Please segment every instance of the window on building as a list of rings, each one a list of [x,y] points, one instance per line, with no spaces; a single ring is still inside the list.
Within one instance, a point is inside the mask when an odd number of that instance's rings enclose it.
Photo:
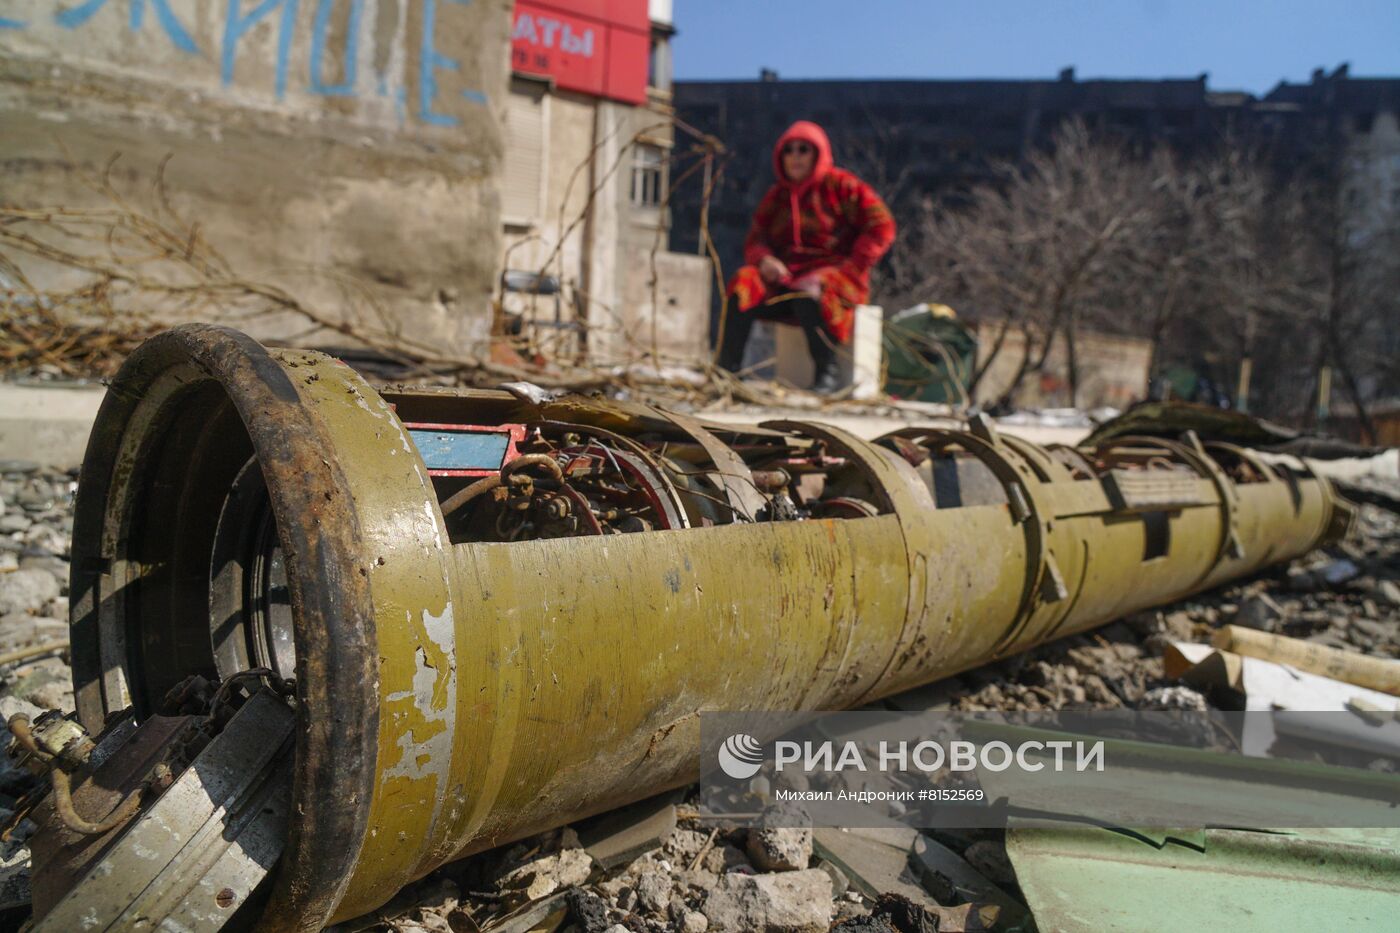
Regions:
[[[648,65],[648,85],[651,89],[669,94],[672,89],[672,77],[673,67],[671,61],[670,38],[670,29],[653,28],[650,43]]]
[[[512,80],[506,103],[503,123],[505,150],[503,164],[503,219],[508,224],[516,226],[530,226],[542,219],[544,208],[548,135],[548,85],[544,82],[516,76]]]
[[[647,144],[637,144],[634,149],[631,182],[631,200],[634,205],[641,207],[659,207],[665,199],[665,169],[666,163],[665,150],[658,146]]]

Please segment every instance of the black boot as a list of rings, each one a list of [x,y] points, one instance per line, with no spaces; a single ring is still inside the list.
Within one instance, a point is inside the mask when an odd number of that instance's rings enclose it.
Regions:
[[[814,376],[811,391],[818,394],[829,395],[839,391],[842,387],[840,368],[833,342],[826,330],[819,304],[814,299],[800,299],[792,302],[794,314],[803,328],[814,367]]]
[[[724,310],[723,326],[718,363],[720,367],[731,372],[738,372],[742,367],[746,346],[756,315],[752,312],[738,312],[735,301],[730,297]]]
[[[824,345],[826,355],[813,354],[814,364],[814,379],[811,391],[817,394],[826,395],[835,394],[843,388],[839,363],[833,349]]]

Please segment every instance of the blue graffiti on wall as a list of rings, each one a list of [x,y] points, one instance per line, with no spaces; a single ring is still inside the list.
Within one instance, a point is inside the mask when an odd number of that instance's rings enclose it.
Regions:
[[[313,25],[310,65],[310,92],[326,96],[355,96],[358,52],[356,44],[364,0],[351,0],[342,60],[344,64],[343,79],[339,84],[325,84],[323,78],[323,56],[332,14],[336,6],[336,0],[319,0]]]
[[[151,0],[160,26],[176,47],[188,53],[199,53],[194,41],[169,8],[167,0]],[[79,6],[55,13],[55,20],[61,26],[68,29],[75,29],[85,23],[105,5],[109,0],[89,0]],[[146,0],[130,0],[128,27],[133,31],[140,31],[144,24]]]
[[[240,14],[241,0],[228,0],[222,51],[222,80],[225,87],[234,83],[234,68],[239,40],[262,19],[280,6],[282,12],[278,35],[275,84],[277,97],[280,101],[285,95],[288,63],[295,26],[298,0],[262,0],[252,11],[245,15]]]
[[[312,24],[307,92],[320,96],[358,97],[359,33],[363,18],[364,0],[317,0]],[[224,87],[237,83],[236,67],[239,43],[259,23],[278,13],[275,76],[275,92],[279,101],[285,97],[300,0],[259,0],[249,9],[247,0],[225,0],[224,30],[220,48],[220,74]],[[472,0],[409,0],[422,3],[416,118],[431,125],[450,127],[461,124],[456,116],[436,110],[439,91],[438,76],[440,71],[460,72],[461,63],[436,47],[435,36],[440,2],[466,5]],[[154,8],[156,22],[174,47],[188,54],[202,54],[196,42],[170,8],[168,0],[128,0],[127,29],[137,33],[144,28],[148,3]],[[347,1],[348,5],[340,81],[331,83],[323,72],[333,15]],[[62,29],[75,30],[90,22],[111,0],[86,0],[78,5],[56,11],[52,18]],[[393,96],[403,115],[403,90],[391,88],[387,75],[379,74],[375,83],[379,96]],[[0,29],[24,30],[30,27],[26,21],[0,16]],[[484,107],[488,100],[480,90],[463,89],[460,96]]]
[[[425,122],[441,126],[455,126],[461,121],[450,115],[436,112],[431,108],[437,95],[436,73],[438,69],[456,71],[460,69],[460,62],[441,53],[435,48],[434,37],[437,13],[437,0],[424,0],[422,39],[419,60],[419,106],[418,117]],[[479,91],[465,90],[461,94],[468,99],[480,104],[485,104],[485,98]],[[466,4],[471,0],[449,0],[459,4]]]

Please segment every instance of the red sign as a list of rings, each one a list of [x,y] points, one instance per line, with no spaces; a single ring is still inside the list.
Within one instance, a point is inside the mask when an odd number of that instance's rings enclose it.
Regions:
[[[646,0],[532,0],[515,4],[512,32],[512,69],[517,72],[552,77],[561,88],[637,104],[645,103],[651,37]]]

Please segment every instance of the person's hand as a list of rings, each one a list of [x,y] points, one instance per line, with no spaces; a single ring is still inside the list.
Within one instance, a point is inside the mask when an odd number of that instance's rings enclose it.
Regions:
[[[759,273],[764,282],[771,285],[787,281],[791,277],[791,273],[782,261],[771,255],[763,256],[759,264]]]
[[[820,301],[822,292],[822,284],[820,276],[816,274],[808,274],[790,283],[789,287],[795,292],[802,293],[813,299]]]

